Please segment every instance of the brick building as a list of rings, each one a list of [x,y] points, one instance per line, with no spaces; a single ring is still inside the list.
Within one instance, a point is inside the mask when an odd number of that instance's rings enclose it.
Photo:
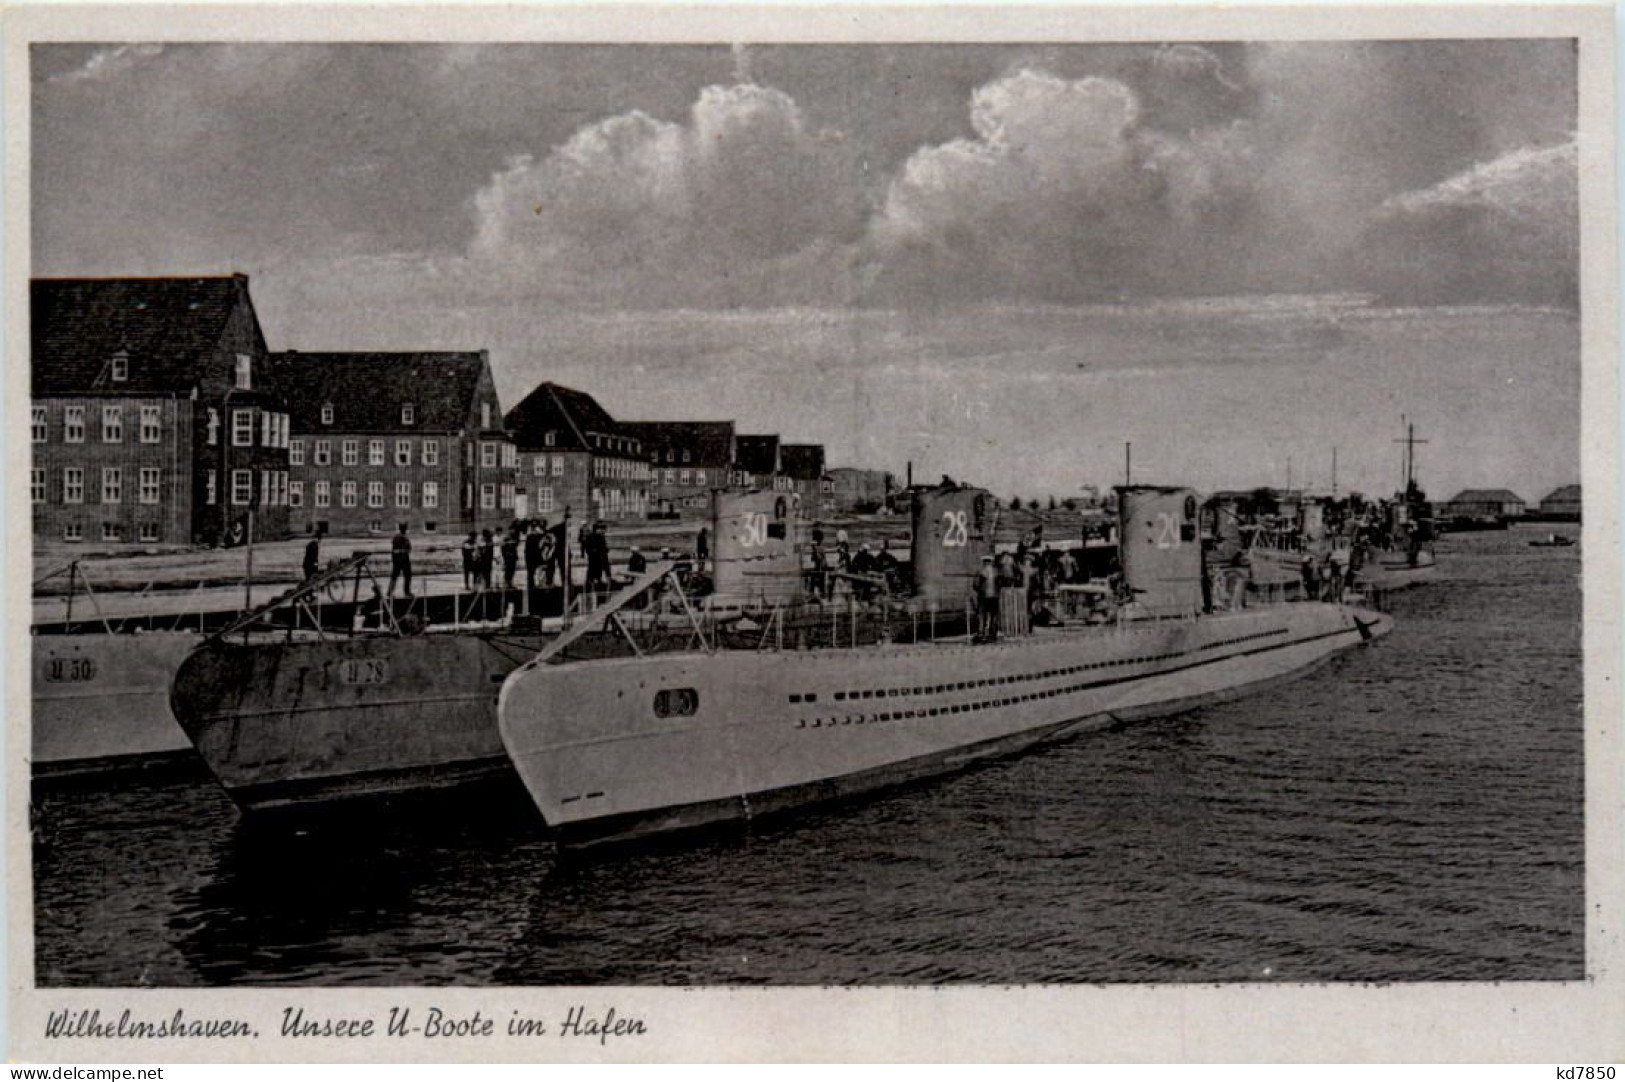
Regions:
[[[735,469],[737,482],[744,488],[771,488],[777,490],[789,490],[786,481],[781,475],[781,443],[778,435],[765,435],[749,434],[736,436],[735,445]]]
[[[643,421],[622,423],[621,428],[640,442],[650,465],[649,499],[651,512],[691,514],[709,514],[711,490],[733,487],[735,427],[732,421],[704,422]]]
[[[896,485],[894,476],[886,471],[851,467],[838,467],[827,470],[831,483],[834,506],[837,511],[867,513],[885,509]]]
[[[1459,493],[1451,500],[1435,509],[1437,517],[1444,519],[1509,519],[1523,516],[1526,508],[1525,502],[1512,491],[1504,489],[1468,489]]]
[[[833,482],[825,472],[825,452],[821,444],[785,444],[780,445],[780,461],[783,478],[788,484],[783,487],[800,494],[803,507],[826,513],[834,510]]]
[[[524,506],[529,515],[555,517],[568,509],[578,522],[585,518],[610,520],[640,518],[648,512],[651,468],[639,437],[614,420],[590,394],[544,381],[506,415],[518,449],[519,474]]]
[[[290,510],[294,532],[311,532],[319,526],[337,537],[393,533],[403,522],[411,533],[464,533],[473,529],[505,527],[515,516],[516,454],[511,435],[505,431],[487,354],[482,352],[408,352],[280,353],[274,359],[286,385],[292,414]]]
[[[31,284],[31,498],[35,539],[104,545],[213,543],[245,534],[252,511],[255,536],[273,540],[287,535],[289,416],[244,275],[201,277],[78,279],[36,279]]]
[[[1540,516],[1547,519],[1561,521],[1580,521],[1582,510],[1581,486],[1577,483],[1559,487],[1542,499],[1539,505]]]

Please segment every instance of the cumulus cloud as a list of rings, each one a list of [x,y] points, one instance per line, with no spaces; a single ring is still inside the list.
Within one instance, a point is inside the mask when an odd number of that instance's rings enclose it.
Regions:
[[[667,303],[725,302],[732,291],[763,290],[768,300],[781,290],[817,295],[838,271],[838,249],[860,233],[865,207],[852,160],[838,135],[811,129],[796,102],[778,90],[745,84],[703,89],[684,124],[664,121],[636,111],[590,124],[542,158],[516,158],[476,195],[475,258],[541,282],[572,288],[595,279],[614,292]]]
[[[1024,70],[976,90],[969,113],[976,137],[922,149],[909,159],[891,186],[871,232],[877,260],[876,288],[883,294],[970,294],[1072,300],[1171,285],[1191,272],[1221,215],[1247,196],[1248,127],[1241,121],[1182,135],[1143,126],[1139,97],[1121,81],[1096,77],[1067,80],[1040,71]]]
[[[1571,142],[1555,146],[1520,149],[1451,177],[1433,186],[1388,198],[1371,215],[1359,248],[1361,277],[1377,293],[1411,303],[1459,303],[1481,301],[1529,301],[1572,306],[1578,303],[1578,144]]]

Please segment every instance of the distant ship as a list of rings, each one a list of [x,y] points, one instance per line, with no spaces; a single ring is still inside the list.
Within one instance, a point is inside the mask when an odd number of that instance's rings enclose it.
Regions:
[[[1215,611],[1199,538],[1197,499],[1188,489],[1139,486],[1119,489],[1121,581],[1110,592],[1122,600],[1102,622],[1098,592],[1083,593],[1089,611],[1064,616],[1063,626],[1030,627],[1025,604],[1008,605],[1013,588],[1001,593],[1000,640],[980,643],[968,636],[797,646],[766,641],[756,649],[728,649],[712,639],[678,652],[638,652],[619,658],[571,658],[571,649],[588,628],[562,636],[504,680],[497,709],[501,741],[543,818],[566,845],[614,841],[773,813],[942,772],[1114,722],[1183,711],[1301,674],[1340,651],[1375,639],[1391,629],[1390,617],[1373,610],[1309,601]],[[942,494],[932,539],[956,567],[976,566],[991,550],[991,531],[975,534],[963,492]]]

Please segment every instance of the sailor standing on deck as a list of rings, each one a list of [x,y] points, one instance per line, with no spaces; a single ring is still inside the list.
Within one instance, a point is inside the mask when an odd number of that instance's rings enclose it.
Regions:
[[[543,554],[542,541],[546,528],[546,519],[542,518],[539,522],[531,522],[525,534],[524,549],[527,589],[535,590],[537,575],[543,564]]]
[[[476,567],[477,531],[470,531],[461,546],[462,565],[464,589],[468,590],[472,588],[476,579]]]
[[[976,577],[975,587],[979,603],[979,616],[976,641],[990,642],[996,640],[999,612],[1000,576],[991,555],[983,555],[981,559],[981,565]]]
[[[400,523],[397,534],[391,539],[391,571],[388,589],[388,596],[393,597],[397,578],[404,579],[404,597],[413,598],[412,587],[411,543],[407,533],[407,524]]]
[[[325,531],[318,527],[314,535],[306,545],[303,561],[303,571],[305,579],[312,578],[317,572],[320,566],[320,543]]]

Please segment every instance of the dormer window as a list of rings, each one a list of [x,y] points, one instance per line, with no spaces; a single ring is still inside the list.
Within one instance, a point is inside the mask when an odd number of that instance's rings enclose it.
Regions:
[[[415,408],[413,404],[409,403],[404,403],[401,407],[401,425],[411,425],[415,424]]]
[[[129,360],[127,352],[120,350],[114,354],[111,360],[111,381],[116,382],[125,382],[128,378],[128,368]]]
[[[482,429],[489,429],[491,426],[491,407],[489,402],[481,402],[481,425]]]
[[[324,403],[321,408],[320,420],[323,425],[331,425],[334,421],[334,406],[330,403]]]
[[[238,353],[235,357],[235,389],[247,391],[252,389],[252,358],[247,354]]]
[[[551,430],[544,433],[544,446],[551,447],[555,446],[555,432]]]

